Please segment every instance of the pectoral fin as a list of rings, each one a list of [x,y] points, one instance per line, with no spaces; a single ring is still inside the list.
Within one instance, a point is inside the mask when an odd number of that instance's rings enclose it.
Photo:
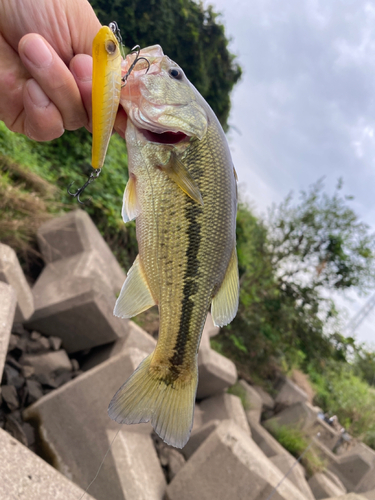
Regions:
[[[129,179],[126,186],[124,193],[122,210],[121,214],[124,222],[126,223],[134,219],[138,216],[140,212],[140,208],[137,200],[136,189],[136,179],[134,175],[130,175]]]
[[[139,255],[137,257],[129,271],[120,293],[115,305],[114,311],[114,315],[123,318],[130,318],[146,310],[156,304],[150,290],[140,263]]]
[[[172,153],[169,161],[166,165],[162,167],[167,174],[188,196],[199,204],[203,205],[203,200],[201,194],[197,185],[195,181],[189,172],[183,164],[177,157],[176,154]]]
[[[213,297],[211,309],[212,318],[215,326],[224,326],[231,322],[235,316],[237,312],[239,300],[239,280],[236,248],[234,247],[226,273],[222,284],[217,294]]]

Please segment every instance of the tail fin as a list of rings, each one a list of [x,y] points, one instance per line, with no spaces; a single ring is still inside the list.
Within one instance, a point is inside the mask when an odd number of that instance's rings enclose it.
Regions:
[[[109,405],[108,411],[109,417],[121,424],[132,424],[150,421],[156,432],[167,444],[180,448],[184,447],[190,437],[193,421],[195,398],[198,379],[198,371],[197,362],[191,377],[178,378],[171,383],[167,383],[149,369],[153,353],[142,362],[131,376],[116,393]]]

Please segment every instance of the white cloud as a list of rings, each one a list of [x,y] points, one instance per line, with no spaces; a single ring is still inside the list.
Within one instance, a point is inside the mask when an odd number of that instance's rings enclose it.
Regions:
[[[351,205],[365,222],[375,227],[375,32],[375,2],[360,0],[345,2],[338,0],[286,0],[281,3],[277,0],[213,0],[215,9],[224,13],[222,20],[227,27],[227,34],[233,37],[231,48],[238,56],[244,71],[243,79],[234,92],[230,122],[242,133],[230,132],[234,163],[241,181],[246,185],[247,196],[263,211],[273,202],[279,202],[292,190],[298,192],[325,175],[327,190],[331,190],[339,177],[343,177],[345,193],[356,196]]]

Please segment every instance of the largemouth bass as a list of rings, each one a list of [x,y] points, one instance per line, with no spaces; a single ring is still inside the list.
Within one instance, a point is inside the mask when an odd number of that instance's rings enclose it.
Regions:
[[[157,304],[160,318],[159,336],[155,351],[147,357],[114,396],[109,406],[109,416],[119,423],[131,424],[150,421],[158,435],[168,444],[181,448],[186,444],[191,432],[198,378],[197,355],[203,327],[210,305],[214,323],[219,326],[227,325],[237,313],[239,289],[235,236],[237,197],[235,173],[224,132],[212,110],[195,88],[189,82],[181,68],[164,54],[160,46],[156,45],[142,50],[139,55],[147,60],[140,60],[134,67],[121,94],[120,102],[128,116],[126,135],[130,176],[125,190],[122,213],[125,223],[135,218],[139,253],[127,276],[114,310],[116,317],[129,318]],[[136,56],[131,54],[125,59],[123,71],[127,71]]]

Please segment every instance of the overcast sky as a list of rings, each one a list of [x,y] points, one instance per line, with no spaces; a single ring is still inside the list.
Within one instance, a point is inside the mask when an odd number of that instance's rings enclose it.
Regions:
[[[217,12],[222,12],[221,22],[226,26],[226,34],[233,38],[229,49],[237,55],[244,73],[232,96],[232,111],[228,122],[233,127],[229,134],[230,147],[242,190],[259,213],[264,213],[271,204],[281,202],[290,191],[297,193],[324,176],[327,191],[332,192],[340,176],[344,181],[344,192],[355,197],[351,205],[358,215],[375,230],[375,2],[359,0],[223,0],[206,0],[205,5],[212,4]],[[375,311],[357,332],[357,339],[375,342]],[[339,300],[340,305],[348,306],[351,317],[366,301],[353,296],[351,301]]]

